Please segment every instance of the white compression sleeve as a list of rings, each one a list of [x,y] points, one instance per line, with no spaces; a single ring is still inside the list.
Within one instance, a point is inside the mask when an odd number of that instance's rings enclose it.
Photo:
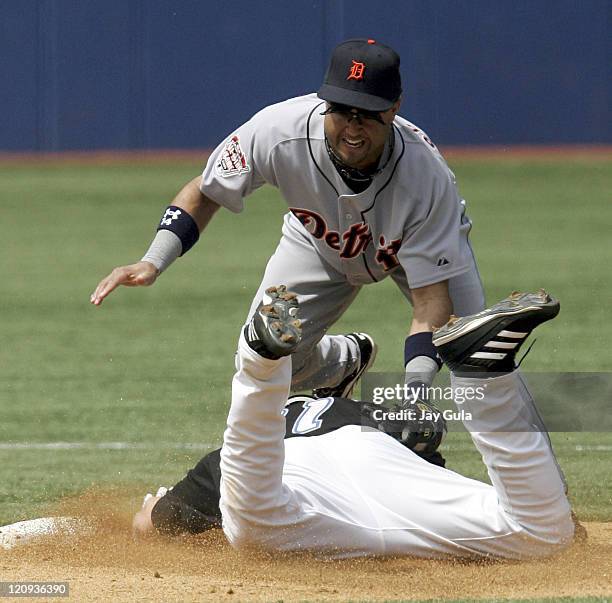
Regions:
[[[161,273],[182,254],[182,244],[180,239],[174,232],[164,229],[158,231],[145,255],[142,257],[141,261],[146,261],[152,263]]]
[[[405,368],[406,375],[405,382],[408,385],[415,381],[419,381],[428,385],[432,384],[434,378],[439,371],[439,366],[431,357],[422,355],[414,358],[408,362]]]

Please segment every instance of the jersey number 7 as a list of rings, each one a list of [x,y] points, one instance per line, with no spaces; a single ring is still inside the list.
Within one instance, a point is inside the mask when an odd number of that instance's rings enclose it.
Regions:
[[[302,406],[303,410],[294,423],[292,433],[298,435],[302,435],[316,430],[320,428],[323,421],[321,417],[325,412],[331,408],[334,402],[333,398],[312,399],[308,397]]]

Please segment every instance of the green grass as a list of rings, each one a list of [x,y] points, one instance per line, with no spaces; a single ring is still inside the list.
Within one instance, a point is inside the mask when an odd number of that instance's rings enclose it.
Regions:
[[[2,254],[0,262],[2,324],[0,354],[0,444],[27,442],[132,442],[143,447],[133,450],[82,448],[63,450],[0,448],[0,523],[36,516],[50,502],[93,485],[119,485],[131,492],[174,481],[211,445],[220,444],[227,407],[236,339],[267,260],[278,242],[284,205],[277,192],[266,187],[249,199],[243,215],[220,212],[194,250],[177,262],[151,289],[120,289],[98,309],[87,302],[96,282],[114,266],[138,260],[148,245],[160,212],[183,182],[199,173],[199,164],[171,162],[160,165],[79,166],[53,165],[0,166],[0,194],[2,201]],[[538,345],[524,364],[530,370],[610,371],[612,327],[605,314],[611,297],[612,244],[610,240],[612,167],[603,163],[567,162],[542,163],[466,161],[453,165],[474,222],[472,238],[490,302],[512,290],[545,286],[562,300],[562,312],[555,322],[540,329]],[[575,508],[584,519],[612,520],[610,463],[612,451],[576,452],[576,444],[612,446],[611,434],[553,434],[560,459],[567,472]],[[390,280],[365,289],[334,330],[368,330],[382,344],[376,370],[401,371],[403,339],[411,312]],[[478,455],[455,433],[448,454],[450,467],[474,477],[485,477]],[[176,447],[182,443],[200,444],[193,450]]]

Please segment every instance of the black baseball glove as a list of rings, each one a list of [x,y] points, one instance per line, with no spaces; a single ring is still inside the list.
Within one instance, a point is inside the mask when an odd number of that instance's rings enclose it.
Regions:
[[[401,405],[396,405],[390,408],[372,404],[364,404],[364,413],[375,422],[380,430],[392,436],[414,452],[433,463],[444,466],[444,460],[438,451],[440,445],[447,431],[447,425],[442,413],[432,402],[415,397],[404,401]]]

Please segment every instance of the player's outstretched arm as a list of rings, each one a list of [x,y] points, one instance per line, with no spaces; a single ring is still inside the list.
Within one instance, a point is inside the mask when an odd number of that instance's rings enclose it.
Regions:
[[[404,365],[406,370],[406,384],[413,383],[430,385],[441,366],[441,362],[436,350],[432,343],[432,332],[434,328],[448,321],[452,310],[452,302],[449,295],[447,280],[427,286],[412,289],[413,316],[409,334],[405,343]]]
[[[202,176],[200,175],[187,183],[174,199],[171,204],[187,211],[196,223],[199,233],[203,231],[211,220],[213,216],[220,207],[219,205],[207,197],[200,191],[200,187]]]
[[[142,261],[137,263],[125,266],[117,267],[107,276],[101,280],[90,298],[92,304],[99,306],[108,295],[120,285],[127,286],[148,286],[154,283],[160,271],[151,262]]]
[[[201,193],[200,188],[201,175],[186,184],[166,210],[157,233],[149,249],[140,262],[115,268],[109,275],[102,279],[90,297],[90,302],[98,307],[106,297],[119,286],[149,286],[153,284],[160,273],[168,267],[175,259],[188,251],[198,239],[199,235],[206,227],[218,209],[218,205]]]

